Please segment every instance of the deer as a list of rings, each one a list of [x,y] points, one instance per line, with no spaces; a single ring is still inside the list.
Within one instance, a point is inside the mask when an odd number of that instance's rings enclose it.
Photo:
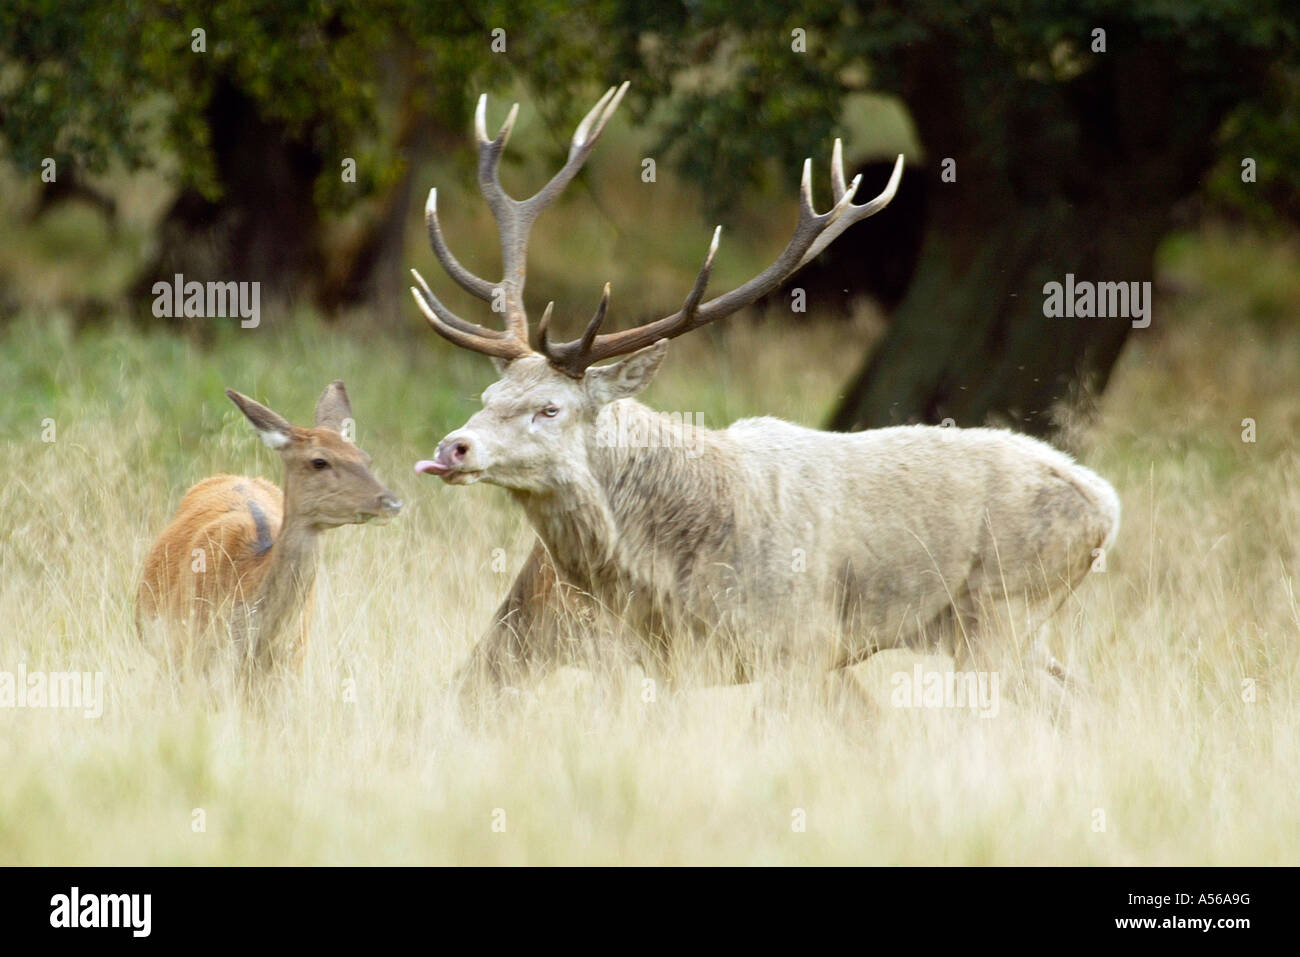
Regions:
[[[411,293],[433,332],[457,346],[492,358],[500,377],[481,394],[482,408],[439,442],[433,458],[416,462],[415,471],[458,487],[485,482],[505,489],[536,533],[536,544],[489,627],[455,677],[464,700],[485,699],[575,661],[609,661],[616,670],[635,665],[670,683],[772,681],[775,687],[815,675],[836,676],[884,649],[930,649],[952,655],[958,669],[1001,670],[1021,678],[1019,689],[1065,692],[1073,678],[1048,650],[1040,628],[1084,580],[1118,533],[1120,499],[1106,480],[1043,441],[1002,429],[909,425],[833,434],[769,417],[746,418],[720,430],[696,428],[692,436],[635,398],[656,376],[670,340],[735,313],[782,285],[851,225],[882,210],[896,192],[904,164],[900,154],[886,188],[871,201],[854,202],[860,178],[845,183],[840,140],[834,142],[830,167],[831,207],[819,214],[813,206],[810,159],[804,162],[793,236],[771,266],[729,292],[705,300],[722,227],[716,227],[699,271],[679,310],[631,329],[601,331],[611,302],[608,282],[582,336],[567,342],[552,339],[553,301],[542,312],[533,346],[524,299],[528,238],[535,220],[579,172],[628,86],[607,90],[577,127],[563,167],[532,197],[519,201],[502,190],[498,165],[519,110],[516,103],[495,137],[486,135],[486,94],[477,100],[478,184],[498,226],[503,277],[492,283],[469,271],[449,250],[438,216],[436,188],[427,197],[426,226],[433,252],[449,277],[469,294],[503,307],[503,330],[474,324],[449,310],[415,269]],[[613,623],[613,643],[597,649],[592,615]],[[654,446],[625,437],[658,435]]]
[[[336,380],[326,387],[315,406],[313,428],[296,427],[268,407],[230,388],[225,391],[268,447],[279,452],[283,465],[283,490],[264,478],[222,474],[201,480],[185,493],[173,518],[149,550],[137,591],[136,624],[142,637],[160,629],[172,658],[206,669],[223,649],[250,674],[266,674],[288,666],[302,672],[311,622],[320,534],[346,524],[383,523],[400,513],[402,502],[372,474],[370,456],[344,436],[353,414],[344,383]]]

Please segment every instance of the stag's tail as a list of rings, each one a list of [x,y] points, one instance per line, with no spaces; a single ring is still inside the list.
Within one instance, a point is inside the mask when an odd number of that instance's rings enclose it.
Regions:
[[[1105,551],[1110,549],[1118,533],[1120,524],[1121,506],[1119,498],[1113,486],[1103,478],[1091,470],[1075,463],[1070,478],[1083,496],[1092,504],[1096,518],[1097,542],[1096,548]]]

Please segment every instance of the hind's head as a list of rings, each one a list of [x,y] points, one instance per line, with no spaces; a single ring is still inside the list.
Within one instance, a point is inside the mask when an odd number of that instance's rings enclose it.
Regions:
[[[337,380],[325,388],[316,405],[313,428],[294,426],[273,410],[234,390],[226,389],[226,394],[242,411],[267,446],[279,452],[284,464],[284,487],[286,522],[293,516],[311,527],[325,528],[391,518],[399,512],[403,503],[372,474],[370,456],[347,438],[353,416],[344,384]]]

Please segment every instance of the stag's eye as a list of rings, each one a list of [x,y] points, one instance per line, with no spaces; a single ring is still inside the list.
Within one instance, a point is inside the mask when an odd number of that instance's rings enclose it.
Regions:
[[[319,471],[330,467],[330,463],[326,460],[322,458],[316,458],[311,461],[312,468]]]

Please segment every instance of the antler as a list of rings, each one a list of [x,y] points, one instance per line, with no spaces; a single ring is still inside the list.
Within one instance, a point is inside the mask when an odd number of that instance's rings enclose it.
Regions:
[[[504,301],[505,331],[484,328],[458,317],[437,298],[417,271],[412,271],[419,288],[411,287],[412,293],[433,329],[451,342],[470,350],[508,360],[531,354],[527,316],[523,301],[529,233],[539,214],[554,201],[582,167],[629,85],[625,83],[608,89],[575,129],[565,165],[537,193],[525,200],[515,200],[504,191],[499,178],[500,159],[519,112],[515,103],[495,138],[489,140],[486,129],[486,93],[478,99],[475,118],[479,186],[499,227],[503,272],[502,280],[494,285],[465,268],[449,250],[438,219],[436,189],[431,190],[426,207],[426,223],[433,251],[449,276],[466,291],[488,302]],[[703,303],[722,229],[716,228],[702,267],[680,311],[634,329],[600,335],[598,331],[608,311],[610,288],[606,283],[600,304],[581,338],[564,344],[549,341],[550,303],[539,325],[539,347],[554,367],[579,379],[590,365],[683,333],[728,316],[772,291],[819,254],[849,226],[882,210],[894,197],[902,175],[903,155],[899,155],[887,186],[875,199],[860,205],[852,204],[861,177],[845,185],[841,141],[835,140],[830,171],[834,204],[826,213],[816,214],[811,196],[811,160],[805,160],[800,191],[799,215],[793,236],[777,260],[757,276],[732,291]]]
[[[451,342],[474,351],[509,360],[530,354],[528,322],[523,300],[529,233],[539,214],[554,201],[582,167],[629,86],[625,81],[620,87],[610,87],[575,129],[565,164],[533,197],[520,201],[508,196],[499,180],[499,162],[518,114],[518,104],[514,104],[494,140],[488,138],[486,128],[486,94],[479,97],[475,117],[479,186],[496,220],[500,236],[503,274],[501,281],[494,285],[466,269],[449,250],[438,219],[436,189],[431,190],[426,206],[426,222],[432,249],[448,275],[470,294],[489,302],[496,300],[500,288],[505,312],[505,332],[491,330],[463,320],[440,302],[417,271],[411,270],[420,288],[411,287],[412,293],[433,329]],[[549,322],[550,306],[542,324]]]
[[[887,186],[874,200],[858,205],[851,203],[861,179],[860,175],[845,187],[841,142],[837,138],[832,152],[831,177],[834,203],[828,213],[816,214],[811,201],[811,160],[805,160],[801,182],[799,216],[793,236],[777,260],[757,276],[732,291],[700,304],[709,280],[722,226],[716,227],[699,275],[679,312],[635,328],[598,336],[597,332],[608,308],[609,284],[605,287],[600,306],[581,339],[552,345],[542,327],[539,346],[553,366],[578,379],[596,362],[631,352],[665,338],[671,338],[730,315],[772,291],[819,254],[849,226],[882,210],[894,197],[903,171],[903,155],[899,155]]]

